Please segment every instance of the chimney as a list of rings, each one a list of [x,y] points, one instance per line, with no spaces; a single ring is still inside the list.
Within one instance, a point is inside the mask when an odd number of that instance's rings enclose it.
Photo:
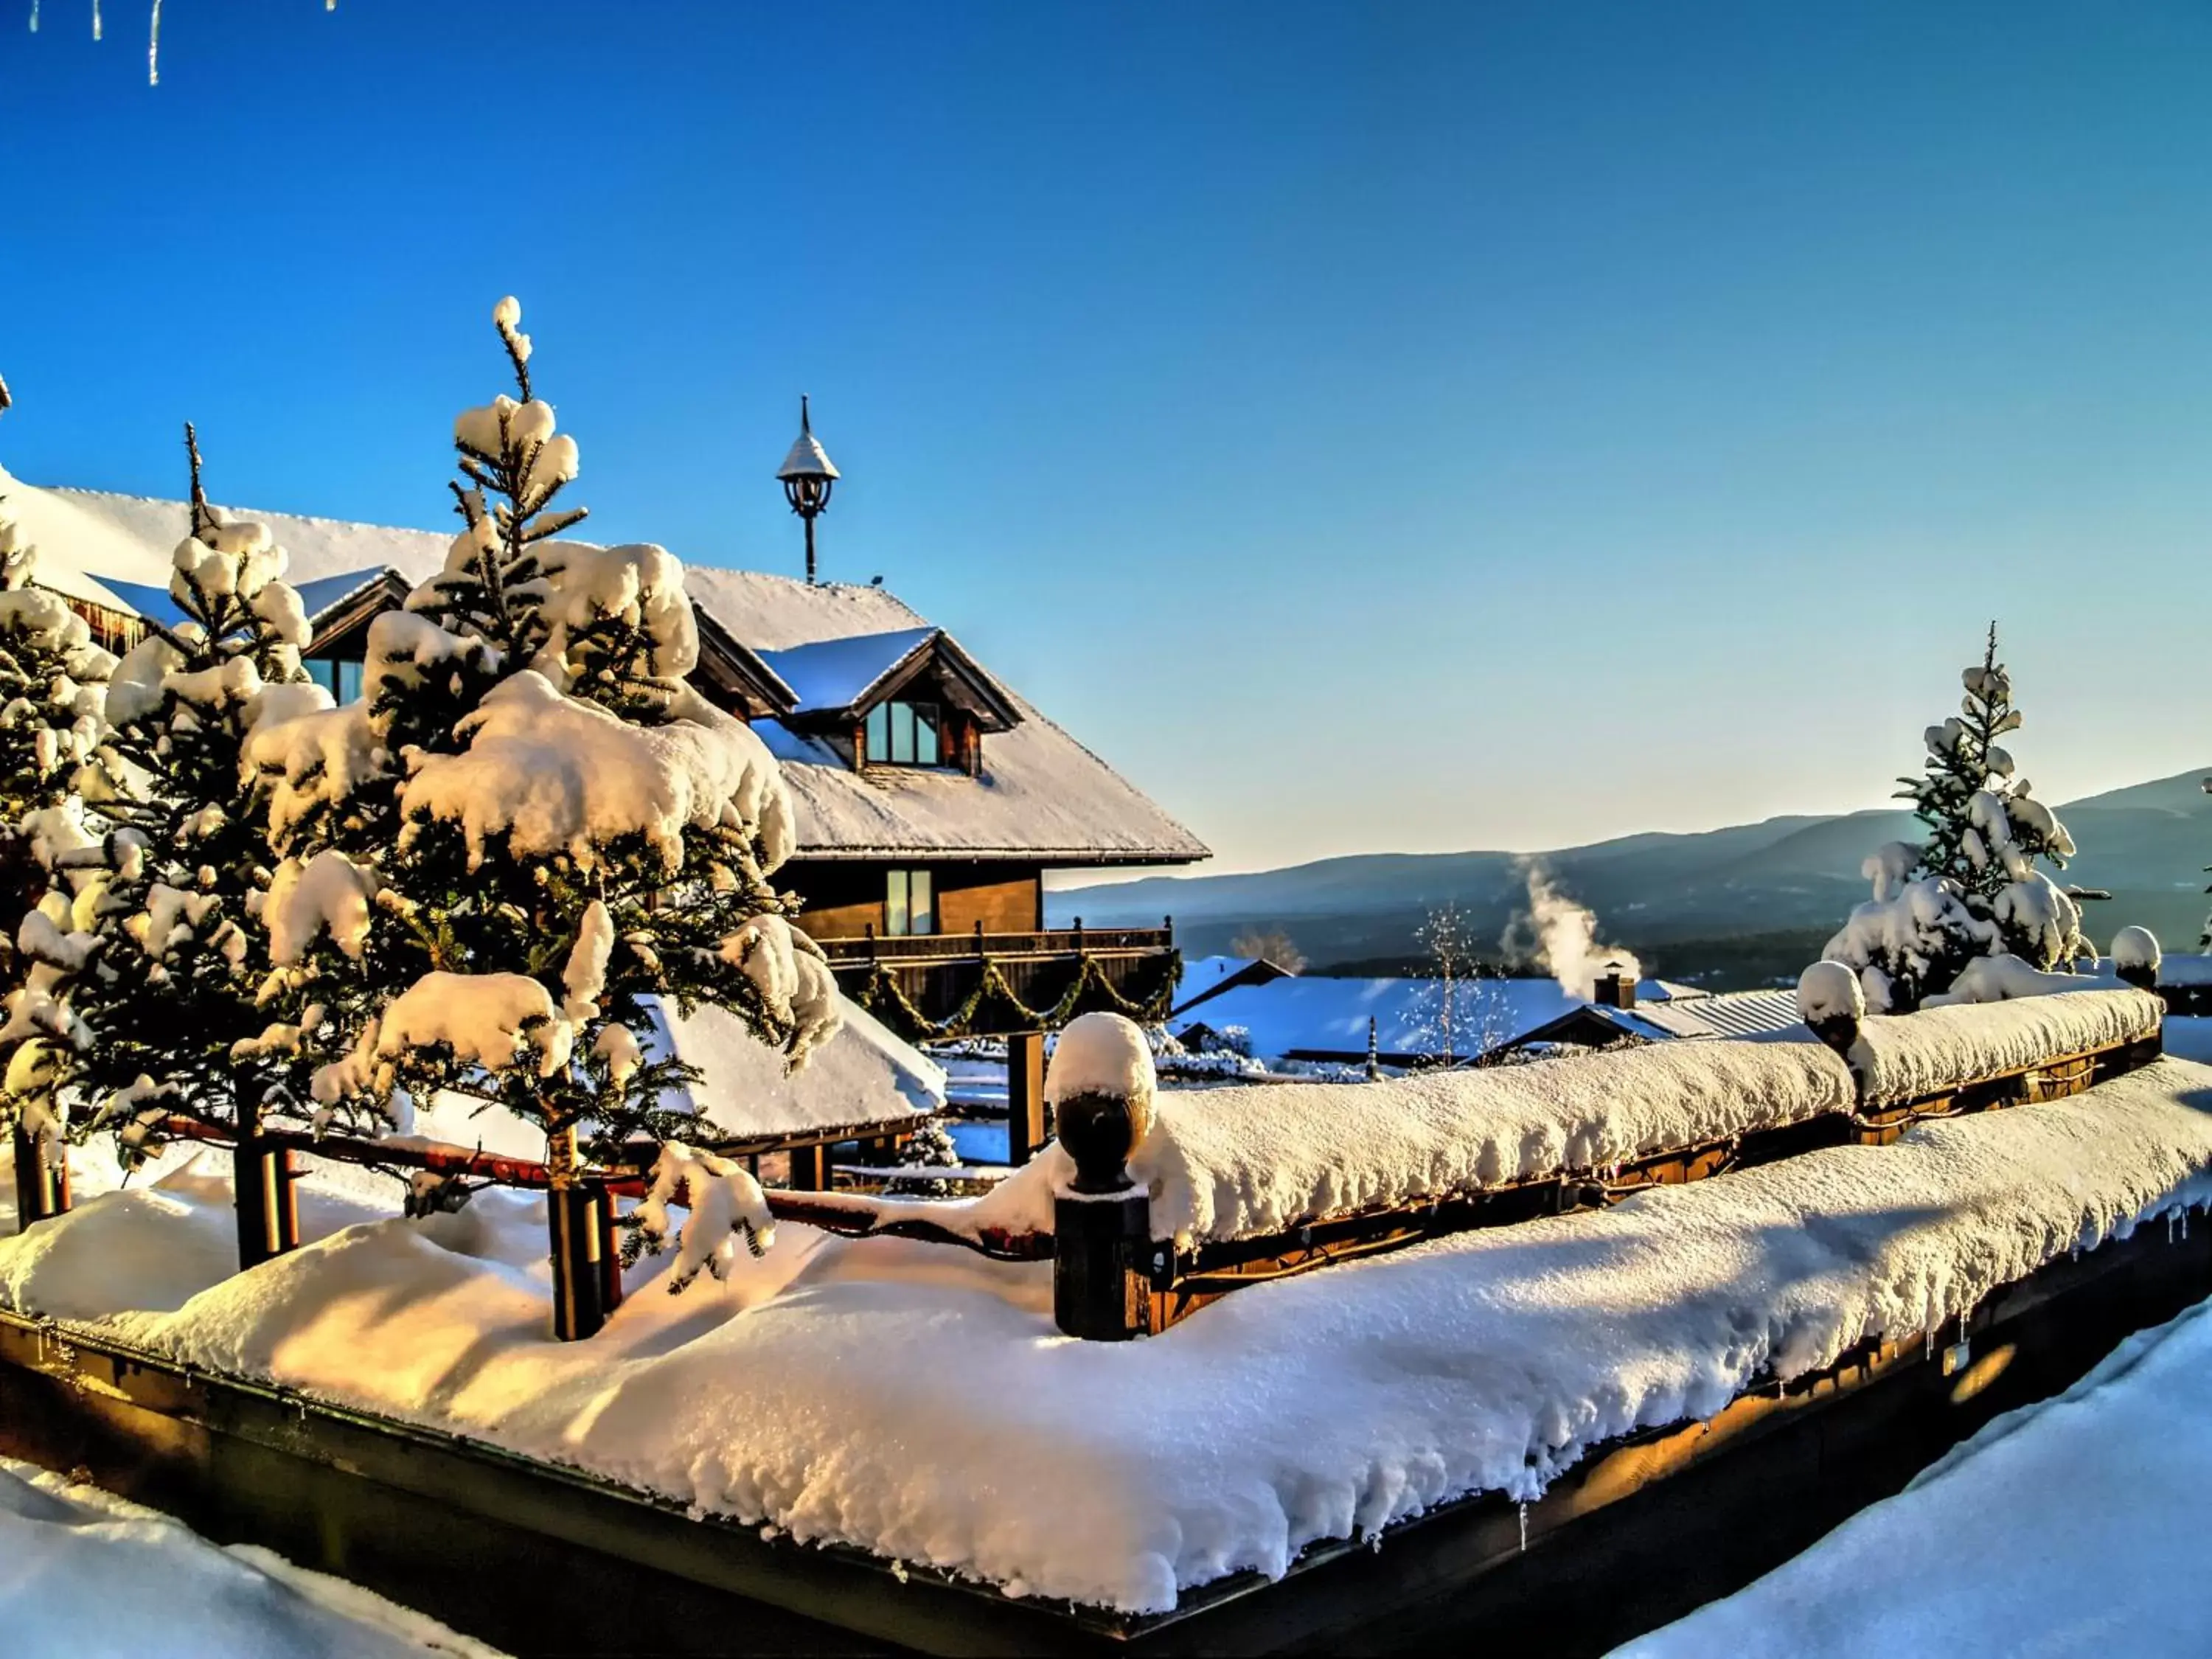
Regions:
[[[1622,1009],[1632,1009],[1637,1005],[1637,980],[1625,975],[1621,964],[1612,962],[1595,981],[1592,1001],[1597,1005]]]

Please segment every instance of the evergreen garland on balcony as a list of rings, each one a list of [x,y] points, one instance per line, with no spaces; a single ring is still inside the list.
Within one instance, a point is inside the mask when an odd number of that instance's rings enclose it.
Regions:
[[[941,1021],[928,1019],[906,994],[891,969],[879,961],[872,965],[869,981],[858,999],[862,1006],[908,1036],[921,1040],[952,1039],[974,1035],[974,1023],[982,1009],[994,1000],[1039,1030],[1051,1030],[1062,1025],[1081,1008],[1086,993],[1097,993],[1097,1006],[1121,1013],[1142,1024],[1156,1024],[1165,1018],[1182,967],[1181,951],[1171,949],[1165,957],[1166,969],[1158,989],[1140,1000],[1126,997],[1109,979],[1100,957],[1088,950],[1079,953],[1078,971],[1058,1000],[1042,1008],[1031,1008],[1015,993],[995,957],[983,956],[978,983],[954,1012]]]

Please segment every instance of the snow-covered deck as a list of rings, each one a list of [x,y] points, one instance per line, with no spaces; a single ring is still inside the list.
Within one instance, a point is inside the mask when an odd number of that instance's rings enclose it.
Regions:
[[[154,1188],[100,1196],[0,1246],[0,1302],[82,1322],[136,1347],[562,1462],[806,1540],[837,1540],[1030,1594],[1136,1611],[1170,1608],[1184,1590],[1246,1568],[1278,1575],[1310,1543],[1365,1534],[1475,1491],[1529,1496],[1609,1437],[1712,1413],[1749,1387],[1821,1370],[1856,1344],[1929,1330],[2047,1262],[2212,1197],[2212,1068],[2171,1058],[2070,1099],[1922,1126],[1892,1147],[1826,1150],[1588,1212],[1460,1237],[1243,1293],[1155,1339],[1115,1346],[1062,1340],[1053,1332],[1048,1271],[896,1240],[841,1241],[791,1225],[769,1255],[677,1297],[635,1294],[593,1340],[558,1345],[545,1334],[544,1215],[538,1200],[492,1191],[459,1213],[408,1223],[341,1193],[309,1206],[307,1247],[243,1275],[234,1273],[228,1181],[195,1167]],[[661,1269],[647,1261],[630,1278],[644,1291]]]

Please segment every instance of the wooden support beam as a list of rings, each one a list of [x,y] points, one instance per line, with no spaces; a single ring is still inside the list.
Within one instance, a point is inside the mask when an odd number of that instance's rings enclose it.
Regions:
[[[811,1192],[828,1191],[831,1183],[827,1146],[817,1146],[791,1148],[788,1153],[789,1174],[786,1185],[790,1190]]]
[[[13,1129],[11,1137],[19,1232],[34,1223],[65,1212],[71,1206],[65,1152],[42,1137],[27,1133],[19,1119]]]
[[[263,1138],[258,1133],[258,1108],[241,1108],[240,1132],[233,1150],[234,1199],[240,1267],[246,1271],[298,1247],[300,1238],[294,1153],[287,1145]]]
[[[1024,1165],[1047,1139],[1044,1100],[1045,1063],[1043,1035],[1040,1032],[1018,1033],[1007,1038],[1008,1115],[1008,1164],[1017,1166]]]

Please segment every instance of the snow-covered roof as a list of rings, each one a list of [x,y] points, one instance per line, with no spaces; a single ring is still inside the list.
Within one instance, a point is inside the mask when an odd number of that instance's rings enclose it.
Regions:
[[[303,612],[311,624],[363,592],[380,584],[390,568],[378,567],[294,582],[301,603]]]
[[[1620,1010],[1600,1006],[1595,1010],[1638,1036],[1674,1037],[1755,1036],[1802,1030],[1795,990],[1759,990],[1705,995],[1640,1003],[1633,1009]]]
[[[939,630],[925,626],[822,641],[790,647],[759,651],[762,659],[792,689],[797,699],[793,714],[842,711],[860,704],[872,690],[893,674],[936,637]]]
[[[726,1009],[704,1004],[688,1018],[648,997],[655,1030],[645,1046],[650,1058],[678,1057],[698,1067],[703,1075],[694,1090],[672,1091],[670,1105],[700,1109],[723,1141],[811,1138],[835,1129],[879,1133],[902,1131],[944,1106],[947,1077],[941,1065],[901,1039],[859,1006],[841,999],[842,1028],[795,1074],[785,1072],[782,1054],[756,1038]],[[405,1132],[501,1156],[535,1158],[544,1156],[543,1131],[476,1096],[446,1091],[415,1109]]]
[[[1381,1054],[1435,1054],[1443,1049],[1442,981],[1423,978],[1353,979],[1304,975],[1235,987],[1192,1009],[1188,1018],[1170,1021],[1171,1031],[1200,1023],[1216,1031],[1234,1026],[1248,1031],[1253,1054],[1274,1057],[1297,1052],[1361,1054],[1367,1048],[1370,1018],[1375,1019],[1376,1046]],[[1478,1054],[1585,1005],[1552,980],[1483,978],[1454,984],[1450,1049],[1461,1057]]]
[[[680,1092],[726,1137],[745,1139],[867,1126],[896,1128],[944,1108],[947,1074],[937,1062],[902,1040],[856,1004],[841,1001],[842,1027],[796,1073],[786,1073],[782,1054],[755,1037],[733,1014],[717,1006],[703,1005],[689,1017],[656,1000],[653,1011],[657,1030],[647,1048],[651,1059],[674,1055],[699,1067],[704,1075],[695,1089]]]
[[[188,620],[183,607],[172,596],[166,585],[155,586],[110,577],[101,584],[124,602],[124,610],[171,628]],[[46,575],[47,562],[42,550],[38,576],[42,581]]]
[[[1006,700],[1019,723],[985,740],[979,777],[956,771],[855,772],[829,744],[764,722],[757,728],[783,763],[795,807],[799,856],[855,859],[923,855],[1100,864],[1188,862],[1209,856],[1208,848],[1067,733],[1008,690]],[[54,590],[121,611],[135,609],[90,576],[92,573],[166,591],[174,546],[189,529],[185,502],[24,484],[0,471],[0,494],[40,550],[40,580]],[[882,587],[805,583],[794,578],[686,563],[686,590],[733,638],[757,653],[782,654],[818,642],[937,630]],[[415,583],[441,569],[453,532],[387,527],[245,508],[223,510],[265,523],[289,555],[288,577],[297,587],[392,568]]]

